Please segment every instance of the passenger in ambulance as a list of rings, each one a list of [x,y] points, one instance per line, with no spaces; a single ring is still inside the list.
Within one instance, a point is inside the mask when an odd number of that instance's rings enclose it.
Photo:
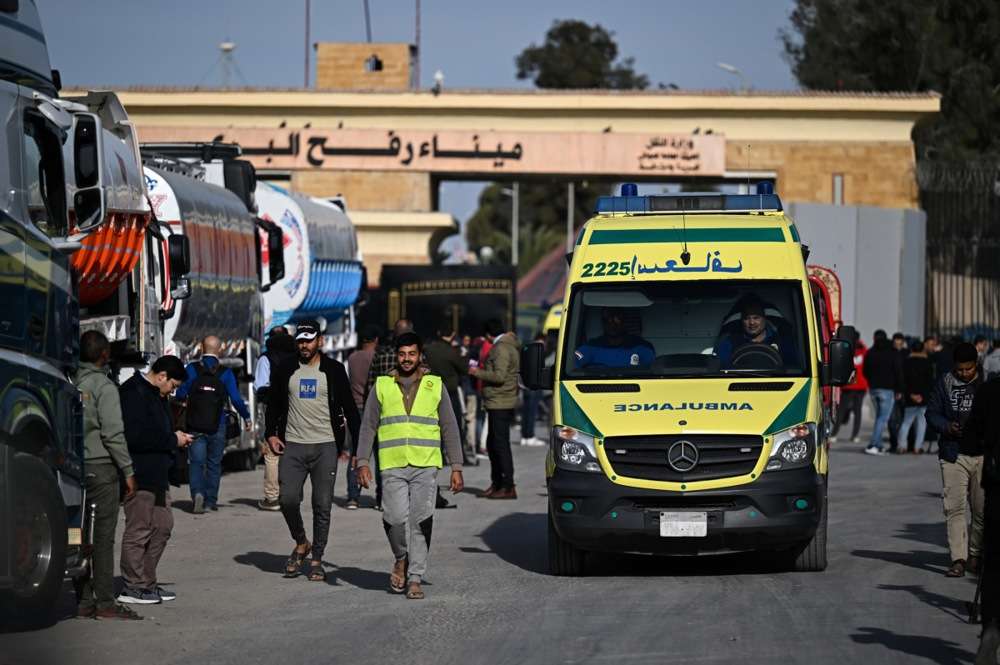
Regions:
[[[714,353],[719,359],[721,368],[725,369],[744,364],[738,362],[741,349],[750,345],[759,345],[754,349],[761,352],[754,355],[752,362],[754,369],[766,369],[770,368],[756,366],[762,354],[770,357],[766,362],[773,367],[796,364],[796,353],[789,335],[783,335],[776,324],[768,319],[763,301],[753,296],[749,296],[743,299],[739,306],[740,317],[738,326],[734,322],[724,323]],[[772,350],[768,353],[762,346]]]
[[[600,366],[614,368],[648,368],[655,360],[655,349],[648,341],[639,336],[630,334],[626,330],[626,315],[624,309],[607,307],[602,310],[601,317],[604,335],[589,340],[575,350],[574,355],[577,368]]]

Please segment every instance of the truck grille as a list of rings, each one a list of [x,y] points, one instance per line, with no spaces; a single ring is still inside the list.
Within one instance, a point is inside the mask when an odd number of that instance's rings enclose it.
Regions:
[[[763,439],[759,436],[705,435],[670,435],[666,436],[641,436],[609,437],[604,440],[603,447],[614,472],[621,476],[655,481],[686,482],[709,480],[744,475],[750,473],[756,465],[763,449]],[[668,451],[679,441],[689,442],[697,449],[698,461],[690,470],[680,471],[673,469],[668,462]]]

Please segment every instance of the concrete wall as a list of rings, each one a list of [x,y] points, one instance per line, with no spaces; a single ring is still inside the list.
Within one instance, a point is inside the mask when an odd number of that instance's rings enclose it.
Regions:
[[[365,90],[398,91],[410,89],[412,82],[412,69],[413,47],[405,43],[317,43],[316,48],[316,88],[320,90]],[[382,69],[378,71],[366,71],[365,63],[373,54],[382,61]]]
[[[870,342],[874,329],[883,328],[890,334],[898,330],[911,335],[922,335],[924,331],[925,290],[926,215],[920,210],[828,205],[792,202],[786,211],[795,222],[803,241],[811,250],[809,263],[830,268],[837,272],[842,284],[842,316],[844,323],[856,326],[865,341]]]

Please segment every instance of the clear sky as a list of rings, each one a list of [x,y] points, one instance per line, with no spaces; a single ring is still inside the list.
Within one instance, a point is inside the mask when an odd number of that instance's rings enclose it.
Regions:
[[[649,76],[653,85],[673,83],[685,89],[736,88],[740,79],[716,66],[721,60],[741,69],[748,85],[756,89],[786,90],[798,87],[782,54],[777,30],[787,25],[793,2],[789,0],[421,0],[421,85],[429,86],[437,69],[445,74],[445,87],[480,88],[530,87],[530,82],[516,80],[514,58],[525,46],[540,42],[555,19],[573,18],[601,25],[614,32],[622,56],[634,57],[636,70]],[[36,0],[49,46],[52,66],[60,70],[65,86],[199,85],[218,86],[222,81],[218,44],[226,39],[236,43],[235,59],[243,78],[233,73],[231,83],[258,86],[298,87],[304,85],[305,0]],[[311,0],[311,41],[365,41],[363,0]],[[413,41],[415,30],[415,0],[369,0],[373,41]],[[473,183],[444,183],[441,192],[442,207],[463,220],[474,210],[480,185]]]

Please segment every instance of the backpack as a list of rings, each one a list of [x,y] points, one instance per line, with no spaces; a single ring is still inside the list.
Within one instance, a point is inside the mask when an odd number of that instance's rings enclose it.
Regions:
[[[217,365],[213,368],[208,368],[199,362],[195,364],[196,376],[192,383],[188,394],[186,412],[186,428],[188,432],[211,434],[218,432],[223,412],[228,401],[228,396],[226,388],[220,377],[221,365]]]

